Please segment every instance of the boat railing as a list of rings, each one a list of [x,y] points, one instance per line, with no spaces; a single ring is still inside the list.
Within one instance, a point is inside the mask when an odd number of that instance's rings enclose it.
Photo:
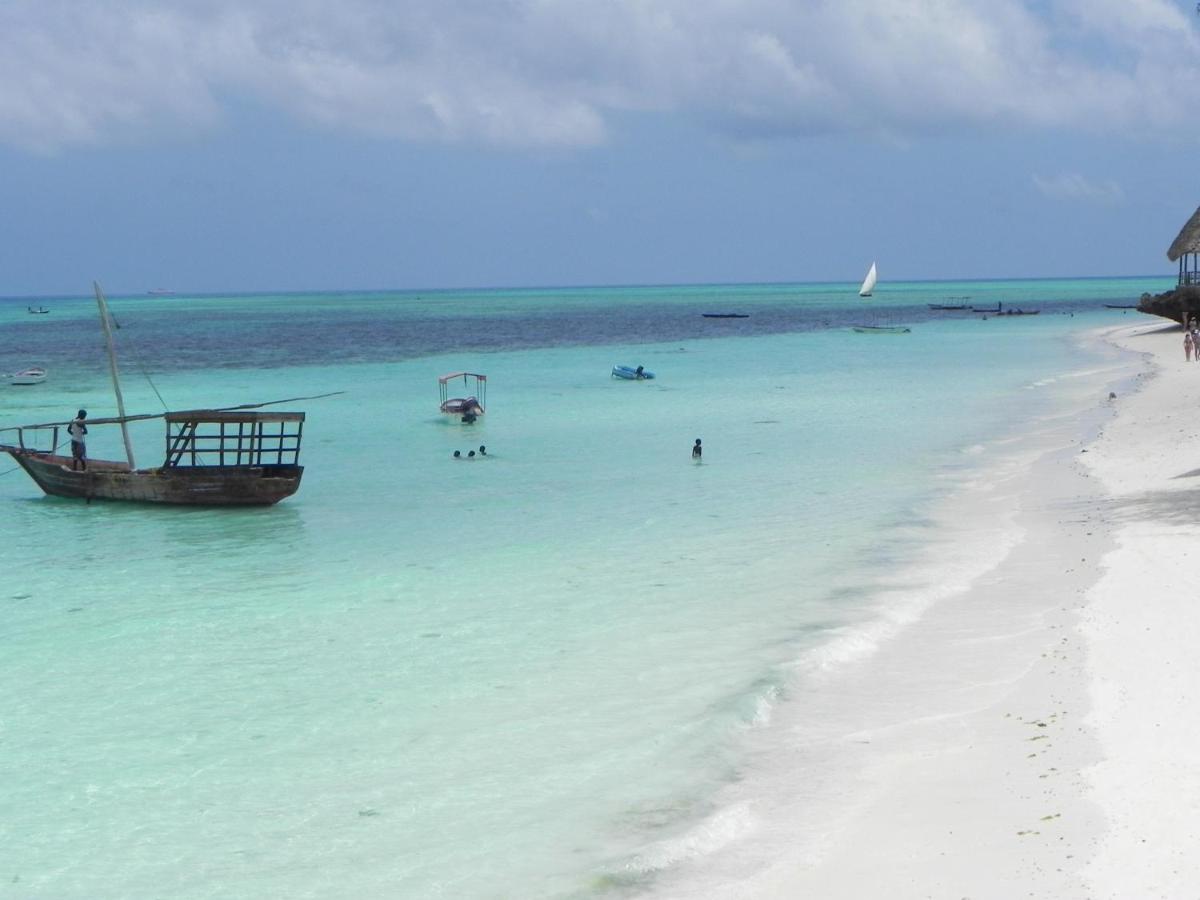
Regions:
[[[278,413],[217,412],[206,411],[170,413],[165,416],[167,426],[165,467],[298,466],[305,414],[296,412]]]
[[[17,436],[17,445],[23,450],[34,453],[47,454],[54,454],[59,446],[59,425],[34,425],[32,426],[22,426],[3,430],[10,431],[15,431]],[[48,431],[50,435],[49,446],[44,450],[39,446],[40,440]],[[26,440],[26,431],[32,432],[29,444]]]

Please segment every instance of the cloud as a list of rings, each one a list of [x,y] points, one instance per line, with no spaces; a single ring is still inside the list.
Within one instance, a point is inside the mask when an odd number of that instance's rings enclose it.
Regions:
[[[1038,190],[1048,197],[1110,204],[1119,202],[1124,199],[1124,193],[1119,184],[1110,179],[1100,182],[1093,182],[1077,172],[1049,177],[1043,177],[1037,174],[1033,175],[1033,181]]]
[[[1170,0],[858,0],[823,3],[786,0],[571,0],[340,0],[110,0],[100,5],[58,0],[9,0],[0,7],[0,142],[41,150],[183,133],[218,127],[225,99],[242,98],[269,105],[311,126],[402,140],[472,142],[506,146],[586,147],[606,141],[617,113],[684,115],[732,137],[799,137],[823,132],[903,137],[946,131],[1023,127],[1115,132],[1166,125],[1200,93],[1200,48],[1192,21]]]

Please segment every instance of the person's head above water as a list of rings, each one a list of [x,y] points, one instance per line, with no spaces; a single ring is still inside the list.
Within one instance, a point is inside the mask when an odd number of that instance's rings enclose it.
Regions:
[[[695,441],[695,445],[697,445],[697,446],[701,445],[701,439],[696,437]]]
[[[480,455],[486,455],[486,448],[484,445],[480,445],[479,450]]]
[[[87,411],[83,409],[79,409],[76,417],[82,419],[87,417]]]
[[[453,457],[457,459],[457,458],[461,458],[461,451],[457,450],[456,449],[453,453]]]
[[[476,454],[477,453],[473,450],[472,450],[468,452],[468,458],[474,458]]]

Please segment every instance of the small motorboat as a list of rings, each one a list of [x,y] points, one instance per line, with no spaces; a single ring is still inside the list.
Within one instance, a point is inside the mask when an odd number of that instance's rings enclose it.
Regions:
[[[31,306],[27,306],[27,312],[30,314],[47,314],[51,311],[49,309],[43,306],[39,306],[35,307]]]
[[[728,313],[701,313],[702,317],[716,319],[735,319],[748,318],[750,314]]]
[[[440,411],[445,414],[459,417],[464,424],[472,424],[485,410],[487,375],[467,372],[456,372],[439,377]],[[450,386],[461,380],[466,396],[450,397]]]
[[[17,372],[8,374],[3,376],[9,385],[18,386],[23,386],[39,384],[46,380],[47,372],[44,368],[38,367],[30,367]]]
[[[898,325],[853,325],[852,330],[857,333],[872,334],[902,334],[912,332],[910,327]]]
[[[617,365],[612,368],[612,377],[627,380],[641,380],[654,379],[655,375],[652,371],[645,370],[643,366],[632,367],[624,365]]]

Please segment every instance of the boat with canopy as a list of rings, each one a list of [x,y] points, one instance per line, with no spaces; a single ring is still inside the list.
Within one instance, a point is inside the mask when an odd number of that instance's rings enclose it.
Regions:
[[[482,374],[467,372],[455,372],[439,377],[440,411],[445,414],[460,416],[463,423],[473,422],[478,415],[482,415],[485,411],[487,376]],[[450,397],[451,385],[457,385],[461,380],[464,396]]]
[[[299,461],[304,412],[261,411],[263,407],[317,397],[301,398],[223,408],[164,412],[156,414],[126,415],[112,337],[110,314],[100,285],[94,284],[105,339],[118,416],[86,420],[89,427],[119,425],[126,452],[126,461],[88,459],[85,469],[74,469],[72,456],[60,454],[59,433],[69,422],[51,422],[0,429],[0,433],[15,434],[15,443],[0,443],[0,451],[7,452],[47,495],[69,498],[212,506],[271,505],[297,492],[304,470]],[[166,432],[164,462],[153,468],[137,468],[127,424],[152,419],[163,419]]]

